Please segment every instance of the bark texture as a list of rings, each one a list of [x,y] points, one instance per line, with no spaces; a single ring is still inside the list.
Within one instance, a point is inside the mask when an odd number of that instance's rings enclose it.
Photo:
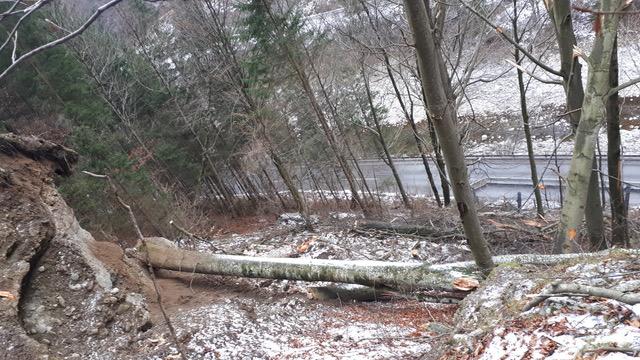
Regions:
[[[572,249],[578,245],[575,241],[586,207],[588,195],[599,197],[599,193],[590,191],[590,179],[594,176],[593,168],[596,140],[602,121],[606,115],[606,98],[610,89],[609,80],[609,69],[619,21],[623,2],[619,0],[609,1],[603,0],[599,10],[608,14],[598,16],[601,26],[600,30],[596,35],[592,51],[588,58],[589,70],[586,90],[576,134],[571,165],[567,179],[567,190],[556,240],[553,251],[557,253],[565,252]]]
[[[400,289],[429,289],[447,291],[455,291],[454,280],[464,277],[481,277],[480,269],[475,262],[470,261],[431,265],[423,263],[412,263],[359,260],[335,260],[300,258],[275,258],[212,254],[180,249],[173,246],[166,246],[169,241],[162,238],[145,238],[149,260],[154,268],[185,272],[254,278],[286,279],[308,281],[325,281],[358,284],[377,287],[384,286]],[[569,260],[583,260],[611,255],[612,250],[594,253],[546,255],[529,254],[497,256],[491,260],[496,264],[508,264],[512,263],[536,265],[553,265]],[[146,262],[145,250],[130,249],[129,254]],[[638,254],[639,250],[615,250],[615,254]]]
[[[574,132],[576,131],[581,117],[581,109],[584,99],[584,90],[582,82],[582,66],[574,53],[574,47],[578,46],[573,27],[570,0],[558,0],[551,2],[546,2],[548,12],[553,23],[560,54],[561,66],[561,73],[563,77],[563,84],[566,96],[567,112]],[[590,241],[592,248],[599,248],[606,244],[604,242],[602,205],[600,201],[598,177],[596,173],[592,172],[589,179],[589,185],[584,214],[585,215]],[[594,158],[592,168],[596,168],[597,164]]]
[[[147,249],[151,264],[156,268],[185,272],[257,278],[283,279],[309,281],[326,281],[374,286],[382,286],[450,290],[454,290],[452,281],[461,275],[458,271],[468,272],[470,276],[474,275],[473,263],[468,263],[454,269],[444,266],[431,266],[420,263],[410,263],[371,261],[330,260],[320,259],[292,258],[269,258],[232,255],[224,255],[210,254],[167,247],[156,241],[147,241]],[[144,251],[136,252],[136,257],[144,261]]]

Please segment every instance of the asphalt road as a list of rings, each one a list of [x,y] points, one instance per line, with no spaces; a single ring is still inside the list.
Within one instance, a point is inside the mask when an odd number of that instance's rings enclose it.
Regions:
[[[529,162],[527,156],[488,156],[467,158],[471,181],[477,196],[481,201],[494,202],[506,201],[516,204],[516,199],[520,191],[524,206],[533,206],[533,201]],[[558,173],[564,177],[568,172],[571,157],[565,156],[558,156],[556,165],[555,158],[540,157],[535,160],[538,174],[544,184],[543,197],[546,206],[557,207],[560,201],[559,180]],[[421,158],[403,158],[394,160],[406,191],[413,195],[428,195],[432,194]],[[384,192],[397,192],[397,187],[388,166],[380,160],[360,160],[360,165],[369,185],[374,189]],[[623,179],[631,191],[630,200],[630,206],[640,206],[640,156],[626,156],[623,161]],[[438,184],[440,184],[440,178],[435,165],[432,161],[430,167]],[[602,163],[602,171],[606,179],[607,167],[606,160],[603,156]]]

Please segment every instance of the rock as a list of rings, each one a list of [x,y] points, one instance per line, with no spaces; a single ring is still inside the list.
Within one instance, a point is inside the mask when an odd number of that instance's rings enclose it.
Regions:
[[[303,217],[300,213],[294,212],[296,213],[285,213],[281,214],[278,218],[278,222],[283,225],[304,225],[305,221]],[[311,215],[310,220],[313,224],[318,223],[319,219],[318,215]]]
[[[337,212],[331,212],[330,215],[331,219],[338,220],[353,220],[363,217],[358,214],[353,213]]]
[[[76,308],[74,307],[67,307],[63,312],[65,316],[70,316],[75,312]]]
[[[60,295],[59,294],[56,298],[57,304],[64,308],[66,306],[66,302],[64,298]]]
[[[118,302],[118,298],[114,296],[106,296],[102,301],[103,304],[107,304],[109,305],[114,304]]]
[[[34,333],[39,334],[44,334],[49,332],[53,329],[52,326],[51,326],[47,324],[42,320],[40,320],[40,321],[36,323],[33,329]]]
[[[451,332],[452,328],[447,325],[437,322],[432,322],[428,324],[427,329],[431,332],[433,332],[437,334],[446,334]]]
[[[43,272],[46,270],[45,266],[40,266],[38,269],[38,271],[42,273]]]
[[[131,304],[130,304],[126,302],[119,304],[116,310],[116,313],[120,315],[125,313],[126,312],[130,309],[131,309]]]

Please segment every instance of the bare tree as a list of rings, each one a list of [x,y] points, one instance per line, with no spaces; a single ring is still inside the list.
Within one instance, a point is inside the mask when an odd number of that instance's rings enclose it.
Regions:
[[[371,28],[375,35],[375,42],[372,46],[366,45],[362,40],[354,39],[354,35],[348,35],[359,46],[370,53],[375,55],[378,54],[382,57],[382,61],[389,80],[393,88],[393,92],[405,118],[411,127],[414,139],[426,173],[428,182],[438,206],[442,206],[442,202],[429,164],[428,157],[423,140],[420,135],[415,121],[413,112],[407,108],[406,102],[401,93],[394,69],[391,62],[391,57],[387,49],[388,44],[385,44],[380,33],[378,18],[374,19],[368,4],[364,1],[360,1],[360,6],[364,12],[367,22]],[[411,102],[411,93],[407,93],[408,101]],[[387,164],[391,167],[393,166],[391,162],[387,160]],[[403,186],[398,182],[400,188]],[[394,167],[391,172],[395,172]],[[366,84],[368,80],[364,79]],[[405,86],[408,86],[405,81]]]
[[[300,48],[296,49],[295,46],[302,46],[299,44],[294,44],[279,38],[276,43],[282,51],[288,63],[294,72],[297,79],[322,130],[331,149],[334,154],[351,190],[351,195],[353,199],[362,210],[366,213],[368,212],[367,206],[360,195],[358,186],[349,162],[342,150],[338,140],[329,123],[324,111],[320,105],[316,94],[311,84],[310,78],[304,65],[300,57],[296,55],[296,50],[301,50]],[[264,0],[256,0],[257,11],[263,11],[271,26],[279,30],[278,32],[284,31],[282,22],[276,21],[269,2]]]
[[[582,57],[589,67],[589,72],[580,114],[580,118],[576,133],[571,165],[567,179],[567,191],[561,216],[561,220],[554,248],[555,253],[566,252],[576,247],[576,236],[583,216],[589,190],[589,184],[593,168],[595,144],[601,124],[601,120],[606,117],[606,103],[608,97],[628,84],[622,85],[612,89],[609,81],[612,56],[617,37],[618,25],[628,3],[621,0],[601,0],[598,5],[598,9],[590,10],[595,14],[596,34],[592,51],[587,57],[578,47],[573,50],[576,55]]]
[[[611,94],[607,100],[607,135],[608,133],[607,154],[608,178],[612,225],[611,234],[611,244],[618,246],[629,246],[628,221],[625,213],[624,198],[624,193],[622,181],[621,137],[620,134],[620,100],[617,92]],[[616,37],[610,64],[609,85],[612,89],[619,85],[618,80],[619,75],[618,62],[618,41]]]
[[[533,148],[530,125],[530,118],[527,106],[526,89],[522,69],[518,66],[517,71],[518,86],[520,98],[520,105],[528,157],[529,161],[531,179],[534,193],[536,208],[538,215],[544,216],[544,211],[543,207],[539,181]],[[520,43],[522,37],[527,31],[526,26],[520,34],[518,27],[520,13],[518,10],[518,4],[517,0],[513,0],[513,16],[511,20],[514,39],[515,43]],[[516,64],[520,66],[523,59],[520,54],[520,50],[516,47],[514,50],[514,59]]]
[[[390,152],[381,127],[380,122],[373,99],[369,84],[369,81],[365,72],[364,64],[362,64],[361,72],[370,109],[371,117],[374,123],[377,136],[386,158],[386,162],[391,170],[401,195],[401,197],[405,207],[409,209],[412,207],[399,175]]]
[[[466,237],[477,265],[486,272],[494,267],[488,245],[483,236],[475,205],[472,191],[456,125],[457,119],[457,110],[446,92],[448,76],[441,51],[437,45],[430,19],[424,2],[405,0],[405,10],[408,21],[413,33],[421,76],[427,102],[427,108],[442,146],[443,151],[450,177],[457,208],[464,227]]]
[[[578,45],[574,31],[570,4],[569,0],[559,0],[551,3],[547,8],[549,14],[552,20],[560,53],[561,65],[560,74],[563,79],[563,83],[566,95],[566,110],[569,115],[570,122],[574,132],[578,128],[581,117],[581,109],[584,99],[584,90],[582,80],[582,66],[574,52],[574,47]],[[594,249],[606,247],[603,229],[603,215],[599,190],[596,158],[592,162],[592,171],[590,175],[586,205],[584,210],[591,246]]]

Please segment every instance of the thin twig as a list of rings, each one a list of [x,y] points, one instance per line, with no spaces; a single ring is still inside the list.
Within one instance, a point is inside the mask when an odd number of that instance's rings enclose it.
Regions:
[[[224,254],[228,254],[224,250],[215,246],[211,244],[211,240],[208,240],[200,236],[190,232],[176,223],[176,222],[172,220],[168,222],[179,231],[188,237],[194,242],[194,240],[199,240],[197,241],[206,242],[209,246],[209,247],[215,251]]]
[[[81,26],[72,32],[62,37],[31,50],[13,61],[0,75],[0,80],[4,78],[8,73],[21,63],[31,57],[43,51],[63,43],[81,34],[105,11],[121,2],[123,0],[113,0],[99,7]]]
[[[462,5],[467,9],[477,16],[488,25],[494,29],[506,40],[517,48],[531,61],[546,71],[557,76],[562,77],[562,73],[561,72],[550,67],[538,60],[523,47],[506,34],[505,34],[503,29],[499,26],[493,23],[485,16],[466,2],[462,0],[459,0]]]
[[[142,244],[142,248],[145,254],[146,265],[147,265],[156,295],[157,301],[163,317],[182,360],[187,360],[186,352],[183,346],[178,339],[177,335],[163,304],[160,290],[157,284],[155,272],[150,260],[146,240],[141,231],[132,209],[120,196],[117,188],[109,176],[107,175],[96,174],[88,171],[81,171],[85,174],[97,178],[103,179],[107,181],[117,200],[123,208],[127,210],[138,239],[139,244]]]

